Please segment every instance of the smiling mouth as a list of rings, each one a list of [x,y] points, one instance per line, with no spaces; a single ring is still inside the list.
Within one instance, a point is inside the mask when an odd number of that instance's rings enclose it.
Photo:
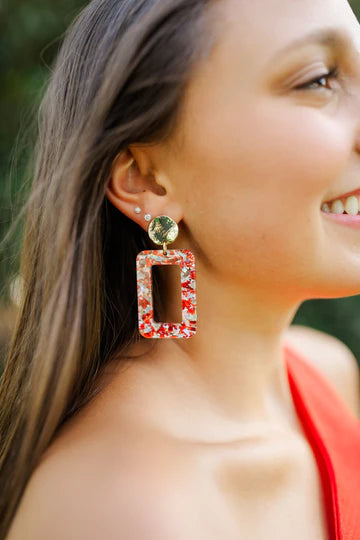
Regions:
[[[352,191],[341,195],[329,200],[322,203],[321,208],[323,212],[335,214],[345,214],[355,216],[360,214],[360,187]]]

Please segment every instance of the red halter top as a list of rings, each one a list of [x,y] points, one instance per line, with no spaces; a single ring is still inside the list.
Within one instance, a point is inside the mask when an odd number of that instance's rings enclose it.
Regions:
[[[287,345],[284,345],[285,359],[290,387],[296,410],[306,435],[315,455],[321,477],[328,528],[329,540],[360,540],[360,420],[355,416],[332,384],[313,366]]]

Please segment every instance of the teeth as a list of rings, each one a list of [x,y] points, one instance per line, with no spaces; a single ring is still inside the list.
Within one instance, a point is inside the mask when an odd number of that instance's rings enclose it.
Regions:
[[[353,215],[357,215],[359,211],[359,201],[357,197],[355,196],[351,196],[346,199],[345,204],[345,210],[348,214]]]
[[[331,211],[329,205],[326,203],[324,203],[321,208],[321,210],[327,213],[330,213]]]
[[[327,213],[342,214],[345,212],[349,215],[358,215],[360,207],[359,199],[355,196],[349,196],[348,198],[341,200],[340,199],[336,200],[331,203],[325,203],[321,206],[321,210]]]
[[[331,213],[334,214],[343,214],[345,209],[345,208],[342,202],[338,199],[337,200],[332,202],[330,209]]]
[[[336,200],[332,202],[331,207],[331,213],[340,214],[342,214],[343,213],[345,209],[343,204],[341,200]]]

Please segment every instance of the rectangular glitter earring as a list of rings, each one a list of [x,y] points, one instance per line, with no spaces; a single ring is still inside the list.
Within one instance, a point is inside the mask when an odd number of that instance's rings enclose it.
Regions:
[[[175,221],[167,216],[158,216],[151,221],[148,228],[148,234],[152,241],[163,246],[163,250],[149,250],[140,252],[136,259],[137,285],[138,309],[138,326],[140,334],[146,338],[189,338],[196,334],[197,325],[196,302],[196,275],[195,258],[192,252],[188,250],[167,250],[167,244],[171,243],[178,237],[178,227]],[[181,283],[182,323],[162,322],[155,322],[154,315],[152,276],[152,266],[157,265],[176,265],[180,266]]]

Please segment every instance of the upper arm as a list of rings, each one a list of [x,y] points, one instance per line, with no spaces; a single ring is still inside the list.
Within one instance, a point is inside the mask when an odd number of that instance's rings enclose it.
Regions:
[[[44,540],[47,538],[57,539],[64,535],[63,525],[65,520],[71,520],[71,515],[68,515],[60,483],[60,489],[57,489],[57,481],[51,486],[46,475],[40,470],[36,470],[31,477],[26,487],[19,504],[9,530],[6,540]],[[67,519],[59,519],[58,513],[63,512]]]
[[[86,540],[100,540],[101,536],[99,528],[100,524],[97,518],[102,508],[95,508],[91,497],[77,486],[72,485],[67,481],[57,478],[53,475],[36,474],[31,479],[23,495],[8,534],[5,540]],[[84,514],[84,504],[89,509]]]
[[[93,540],[146,539],[148,534],[156,536],[150,514],[151,502],[142,493],[140,485],[131,485],[115,475],[111,478],[107,475],[101,476],[88,470],[85,477],[73,471],[69,465],[68,472],[61,470],[44,470],[34,474],[25,491],[11,526],[6,540]]]
[[[350,409],[356,417],[360,418],[360,371],[356,358],[350,349],[339,339],[331,335],[312,328],[299,325],[292,325],[285,331],[285,338],[288,343],[301,354],[323,373],[330,382],[345,401]]]

